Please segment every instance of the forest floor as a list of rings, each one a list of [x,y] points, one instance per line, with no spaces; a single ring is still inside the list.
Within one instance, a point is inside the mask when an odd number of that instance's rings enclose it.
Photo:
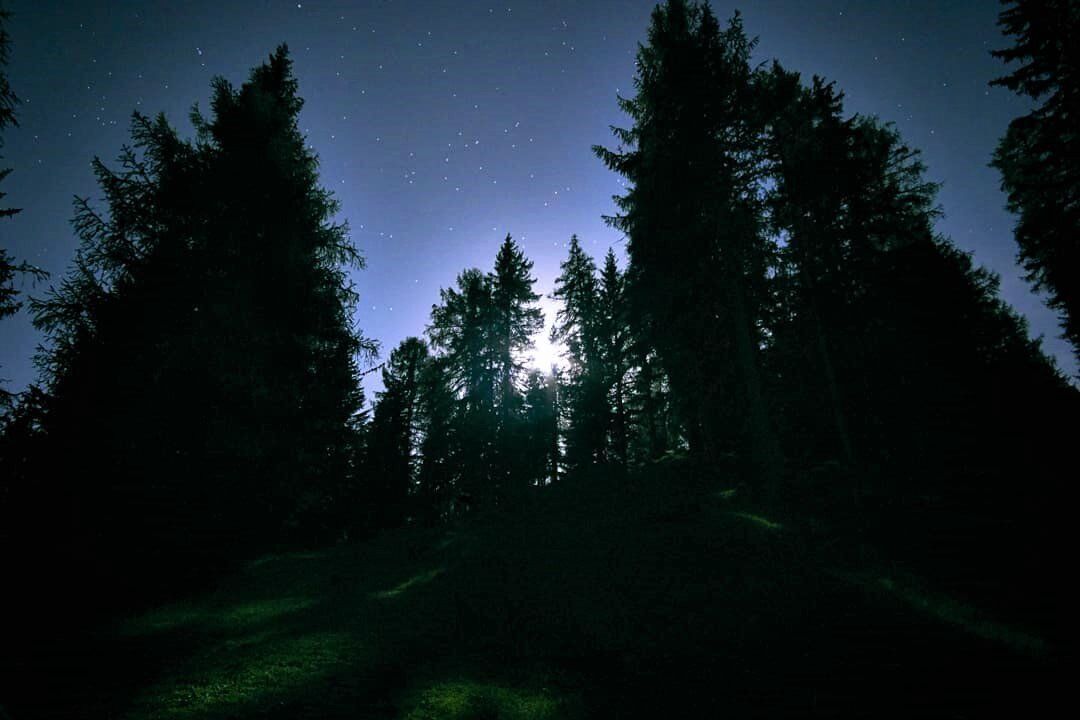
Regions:
[[[264,556],[203,594],[116,621],[90,635],[40,647],[35,672],[45,673],[41,695],[9,706],[11,717],[109,717],[199,720],[214,718],[489,718],[873,716],[991,717],[1013,711],[1032,716],[1051,706],[1060,655],[1048,617],[994,602],[997,578],[961,587],[932,562],[921,568],[808,520],[799,525],[747,506],[715,479],[672,462],[636,479],[593,478],[553,489],[526,512],[436,529],[408,528],[323,551]]]

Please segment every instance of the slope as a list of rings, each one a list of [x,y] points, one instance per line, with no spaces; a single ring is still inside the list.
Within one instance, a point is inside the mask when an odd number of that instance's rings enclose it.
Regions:
[[[526,718],[731,716],[983,716],[1013,709],[1029,712],[1050,704],[1060,652],[1048,635],[1054,628],[1036,616],[1008,617],[949,589],[947,593],[909,566],[887,562],[882,553],[819,523],[785,519],[748,506],[721,480],[724,474],[672,460],[628,478],[598,473],[554,487],[519,512],[475,517],[449,528],[408,528],[322,551],[266,556],[223,580],[214,590],[117,622],[87,638],[42,649],[49,690],[11,704],[12,717],[110,717],[206,720],[213,718]]]

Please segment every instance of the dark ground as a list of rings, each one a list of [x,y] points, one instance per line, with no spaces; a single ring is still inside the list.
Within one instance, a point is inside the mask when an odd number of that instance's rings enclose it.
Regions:
[[[96,630],[50,638],[47,619],[29,630],[39,640],[5,658],[4,705],[13,718],[472,718],[882,716],[977,718],[1010,715],[1037,717],[1054,707],[1062,658],[1060,583],[1028,520],[997,520],[938,501],[888,512],[864,508],[858,522],[788,510],[759,511],[728,491],[721,474],[673,461],[631,478],[593,476],[552,489],[527,510],[438,529],[409,528],[323,551],[266,556],[190,598],[107,623]],[[69,598],[74,608],[96,589],[80,586]]]

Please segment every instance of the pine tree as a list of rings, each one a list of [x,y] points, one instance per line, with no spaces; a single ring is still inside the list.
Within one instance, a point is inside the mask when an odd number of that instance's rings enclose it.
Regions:
[[[264,474],[279,478],[287,498],[299,484],[317,483],[310,489],[317,500],[319,478],[344,474],[349,420],[359,407],[354,358],[369,346],[351,330],[356,298],[347,277],[349,267],[363,267],[362,259],[349,241],[347,226],[330,222],[339,206],[330,193],[318,186],[317,162],[296,125],[302,105],[286,48],[282,47],[236,91],[221,79],[215,83],[212,123],[196,119],[201,145],[216,150],[217,168],[210,176],[211,192],[228,200],[214,234],[227,240],[208,247],[212,267],[224,269],[225,283],[211,282],[210,307],[229,308],[226,317],[214,317],[222,329],[233,326],[225,373],[244,358],[246,392],[258,399],[251,422],[264,425],[274,417],[274,429],[258,438],[270,463]],[[276,457],[271,447],[282,449],[283,457]]]
[[[382,372],[384,391],[377,393],[370,433],[367,469],[368,482],[367,505],[372,527],[386,528],[400,524],[409,514],[411,501],[420,466],[420,450],[423,440],[421,407],[422,403],[421,390],[429,359],[427,346],[420,338],[410,337],[401,342],[393,351]]]
[[[627,381],[629,372],[630,338],[629,320],[624,295],[624,277],[618,268],[614,252],[609,248],[600,277],[599,294],[600,314],[599,318],[605,381],[610,409],[610,442],[613,459],[618,465],[625,468],[628,462],[628,434]]]
[[[620,100],[620,106],[634,121],[634,127],[614,131],[621,145],[615,152],[598,146],[595,151],[608,166],[632,181],[628,194],[616,199],[621,213],[610,221],[628,237],[627,293],[641,334],[656,350],[670,378],[693,450],[716,456],[722,437],[746,418],[745,433],[753,467],[764,485],[771,488],[779,478],[782,461],[770,420],[760,374],[761,325],[772,249],[763,228],[761,120],[757,114],[754,77],[749,65],[753,43],[746,37],[738,14],[723,31],[707,6],[671,0],[654,10],[647,43],[639,49],[635,98]]]
[[[1074,0],[1004,0],[1008,7],[1000,15],[999,26],[1016,41],[1014,46],[991,53],[1008,63],[1020,63],[1011,73],[990,83],[1008,88],[1039,103],[1030,113],[1013,120],[995,152],[992,165],[1000,171],[1010,210],[1019,216],[1015,231],[1021,263],[1035,289],[1047,292],[1048,304],[1059,312],[1065,336],[1080,359],[1080,212],[1080,171],[1075,160],[1080,153],[1080,62],[1074,46],[1080,31],[1080,5]]]
[[[0,151],[3,147],[3,131],[10,126],[18,126],[15,110],[19,102],[18,98],[11,87],[4,69],[9,61],[11,40],[6,26],[11,14],[0,5]],[[0,217],[9,217],[19,212],[18,209],[0,207]],[[0,256],[0,272],[9,265],[10,261],[5,254]],[[10,174],[11,168],[0,169],[0,182]],[[0,201],[7,193],[0,192]],[[5,280],[4,276],[0,274],[0,281]],[[6,284],[0,284],[0,288],[5,288]],[[1,313],[4,305],[0,305]]]
[[[520,358],[532,347],[532,338],[541,328],[543,323],[542,312],[535,304],[540,296],[532,290],[536,280],[530,275],[534,263],[527,259],[519,246],[507,235],[496,256],[494,269],[490,276],[492,304],[490,321],[494,355],[494,368],[497,376],[500,422],[507,422],[512,412],[516,387],[523,366]]]
[[[15,314],[23,307],[23,301],[19,298],[20,292],[16,285],[17,279],[21,276],[29,276],[33,280],[42,280],[47,277],[47,273],[39,268],[24,262],[18,262],[4,249],[0,247],[0,319]]]
[[[564,385],[566,411],[568,416],[566,460],[569,467],[582,467],[606,460],[606,437],[609,421],[609,410],[604,373],[601,331],[602,309],[599,285],[594,261],[581,247],[575,234],[570,240],[567,258],[561,265],[562,272],[555,282],[554,299],[562,301],[552,332],[552,340],[566,343],[570,365]]]
[[[37,324],[50,340],[40,360],[50,395],[47,432],[57,465],[51,470],[84,506],[83,519],[121,556],[139,551],[219,554],[249,551],[259,544],[299,534],[307,538],[335,531],[325,525],[343,477],[350,473],[361,394],[355,378],[355,356],[371,345],[352,329],[355,296],[345,277],[350,265],[363,265],[343,226],[330,222],[337,207],[330,193],[318,187],[317,162],[296,125],[301,105],[286,48],[282,47],[237,90],[221,79],[215,81],[210,119],[195,112],[196,141],[181,140],[163,117],[133,116],[133,146],[123,150],[118,171],[95,159],[94,168],[108,208],[103,213],[80,199],[74,224],[82,242],[73,268],[50,295],[34,305]]]
[[[0,319],[15,314],[22,306],[15,280],[21,275],[28,276],[33,280],[41,280],[47,276],[44,271],[25,262],[17,262],[7,249],[0,247]],[[14,111],[20,101],[11,88],[4,69],[8,63],[10,50],[10,37],[5,26],[11,14],[0,5],[0,150],[3,149],[4,137],[3,133],[7,127],[19,125]],[[11,403],[12,396],[0,386],[0,408]],[[20,209],[0,207],[0,218],[10,217],[18,213]],[[0,168],[0,183],[11,174],[11,168]],[[6,196],[5,192],[0,192],[0,202]]]
[[[829,335],[826,328],[835,328],[838,314],[861,293],[851,270],[853,253],[866,238],[866,228],[853,226],[848,211],[852,196],[865,188],[857,184],[861,178],[852,161],[851,150],[856,141],[853,120],[842,119],[842,94],[816,76],[810,88],[804,88],[797,73],[788,73],[775,63],[768,78],[772,115],[768,139],[775,180],[770,206],[774,232],[786,239],[781,255],[777,286],[783,307],[772,322],[772,345],[774,366],[783,365],[780,394],[788,398],[789,423],[796,423],[804,436],[822,433],[818,415],[820,407],[830,408],[830,437],[818,442],[804,438],[804,447],[822,444],[836,448],[840,459],[851,468],[857,459],[848,426],[846,393],[842,392],[833,357],[838,339]],[[807,409],[813,420],[799,414]]]
[[[678,446],[677,438],[683,434],[674,420],[668,383],[657,358],[643,343],[636,341],[630,345],[630,353],[635,370],[632,376],[631,391],[628,398],[630,426],[628,441],[628,454],[636,464],[643,464],[657,459]]]
[[[433,345],[445,353],[453,389],[470,404],[490,407],[494,401],[494,384],[491,376],[491,362],[488,339],[491,310],[491,290],[487,279],[480,269],[473,268],[463,271],[456,279],[456,288],[445,288],[440,291],[441,304],[433,306],[428,333]]]
[[[768,365],[785,407],[788,445],[800,449],[804,467],[841,457],[849,467],[858,465],[859,490],[881,492],[870,480],[902,479],[906,492],[962,486],[977,477],[984,483],[1001,473],[1000,465],[1017,461],[990,449],[1009,445],[1008,435],[1030,447],[1037,435],[1053,436],[1044,425],[1037,431],[1016,426],[1022,396],[1043,415],[1067,397],[1052,365],[1026,335],[1026,326],[997,296],[997,277],[973,265],[971,258],[934,232],[936,185],[928,181],[917,151],[905,145],[894,128],[864,117],[842,118],[842,96],[820,79],[803,88],[797,75],[775,65],[767,82],[773,186],[770,216],[776,233],[786,239],[777,273],[777,308],[771,324]]]
[[[429,525],[444,517],[454,508],[454,492],[460,480],[460,442],[457,419],[458,402],[448,381],[449,374],[446,359],[441,357],[430,357],[420,377],[420,402],[422,425],[421,461],[417,481],[417,511]]]
[[[428,333],[432,346],[440,351],[451,391],[459,401],[454,420],[459,443],[458,466],[461,475],[457,490],[464,504],[478,502],[492,485],[493,441],[496,426],[495,407],[497,381],[491,340],[492,292],[490,280],[481,270],[473,268],[464,271],[457,277],[456,288],[441,289],[441,304],[433,306]]]
[[[542,325],[542,313],[534,304],[539,297],[533,290],[532,264],[508,234],[498,251],[493,270],[486,274],[476,269],[466,270],[457,277],[457,287],[441,290],[442,303],[433,307],[428,333],[433,346],[442,352],[452,392],[460,399],[455,421],[460,479],[457,488],[464,504],[488,501],[496,505],[509,499],[516,487],[513,471],[515,464],[514,450],[522,440],[522,358],[531,346],[531,338]]]
[[[518,472],[521,476],[518,483],[527,487],[546,485],[558,481],[560,458],[558,438],[558,380],[554,374],[544,374],[534,369],[526,376],[523,401],[524,407]]]
[[[527,259],[519,246],[507,235],[496,256],[494,268],[489,277],[492,298],[490,325],[493,366],[497,384],[495,442],[495,484],[492,489],[498,497],[511,495],[518,484],[511,476],[515,465],[514,452],[520,440],[520,415],[522,400],[519,388],[522,381],[523,358],[532,345],[532,338],[543,326],[542,312],[536,304],[540,296],[532,290],[536,280],[531,274],[533,263]]]

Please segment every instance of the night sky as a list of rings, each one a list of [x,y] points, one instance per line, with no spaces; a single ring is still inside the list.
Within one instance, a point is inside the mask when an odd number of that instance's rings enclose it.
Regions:
[[[613,144],[607,126],[626,124],[615,103],[616,93],[631,94],[636,44],[643,40],[654,0],[535,0],[530,2],[283,0],[188,2],[8,0],[13,50],[8,79],[21,100],[20,127],[7,129],[3,165],[15,168],[4,184],[10,204],[24,211],[0,226],[1,242],[17,257],[40,265],[60,279],[77,245],[69,224],[73,194],[100,197],[89,168],[93,155],[112,160],[127,140],[130,112],[163,113],[186,135],[191,104],[208,105],[210,79],[222,74],[236,85],[282,41],[290,45],[303,99],[302,129],[321,159],[321,182],[335,192],[369,267],[354,276],[361,296],[358,325],[388,351],[404,336],[422,333],[439,290],[467,266],[490,268],[500,240],[511,232],[534,262],[539,291],[550,292],[571,232],[598,258],[611,245],[622,255],[622,237],[601,222],[621,181],[591,155],[591,144]],[[1051,313],[1031,294],[1014,263],[1015,246],[996,171],[986,165],[1009,120],[1027,110],[1024,100],[986,84],[1004,69],[988,52],[1007,43],[996,27],[997,1],[747,1],[712,3],[722,20],[740,7],[749,34],[760,36],[759,59],[779,58],[788,68],[833,79],[847,95],[847,109],[895,121],[908,143],[923,150],[931,179],[943,182],[941,231],[1002,277],[1002,294],[1030,323],[1068,375],[1077,371]],[[0,374],[14,391],[36,377],[30,359],[40,338],[23,313],[0,324]]]

